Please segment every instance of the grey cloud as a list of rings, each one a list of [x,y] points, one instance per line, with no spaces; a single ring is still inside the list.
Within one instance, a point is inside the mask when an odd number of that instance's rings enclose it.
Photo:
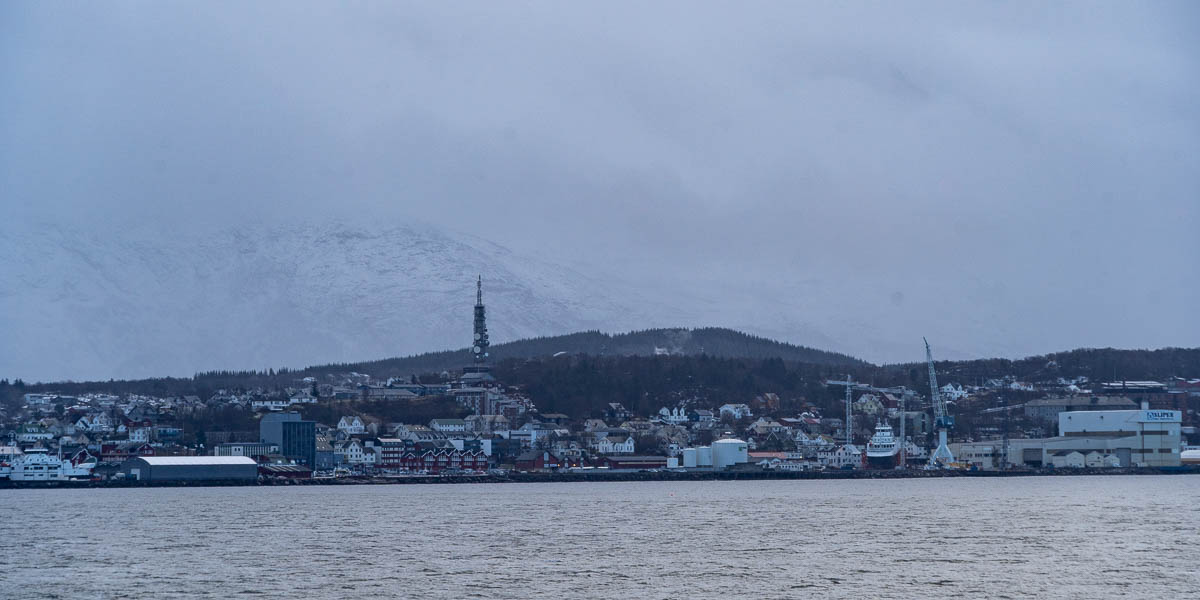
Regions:
[[[746,294],[804,300],[789,317],[836,338],[867,335],[898,341],[931,330],[982,340],[963,353],[1030,353],[1083,345],[1154,346],[1196,344],[1200,208],[1197,10],[1193,3],[1007,5],[986,3],[843,3],[463,4],[194,3],[67,7],[19,2],[0,5],[0,177],[6,210],[19,220],[120,217],[177,223],[200,219],[268,220],[357,215],[365,219],[418,219],[587,266],[603,265],[632,280],[677,288],[685,295],[729,301],[731,320],[752,328],[770,325],[739,316]],[[899,359],[890,349],[870,358]]]

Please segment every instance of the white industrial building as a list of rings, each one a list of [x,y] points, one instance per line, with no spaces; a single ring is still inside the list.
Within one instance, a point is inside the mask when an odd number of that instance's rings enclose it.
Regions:
[[[739,439],[723,439],[715,442],[710,446],[705,446],[693,448],[684,448],[681,453],[683,468],[709,468],[717,470],[725,469],[734,465],[748,463],[749,459],[747,442]]]
[[[1001,467],[1005,459],[1008,465],[1082,467],[1123,466],[1175,467],[1181,465],[1181,412],[1169,410],[1149,410],[1144,407],[1140,410],[1085,411],[1062,412],[1058,416],[1058,436],[1050,438],[997,440],[957,444],[955,455],[961,460],[985,469]]]
[[[749,462],[748,453],[748,443],[739,439],[723,439],[714,442],[711,447],[712,451],[713,469],[724,469],[737,464],[743,464]]]

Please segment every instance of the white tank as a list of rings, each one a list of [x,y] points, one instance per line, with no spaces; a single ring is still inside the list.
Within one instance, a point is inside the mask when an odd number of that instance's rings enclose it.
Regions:
[[[668,469],[675,469],[679,467],[679,457],[668,457],[667,460],[667,465],[666,465]]]
[[[719,440],[713,443],[712,448],[712,453],[713,467],[716,469],[723,469],[735,464],[739,464],[748,462],[748,446],[745,441],[731,438]]]
[[[697,467],[698,464],[697,459],[698,453],[696,448],[686,448],[682,450],[683,464],[684,468],[692,468]]]
[[[713,466],[713,455],[712,448],[708,446],[703,446],[696,449],[697,451],[697,466],[702,467],[709,467]]]

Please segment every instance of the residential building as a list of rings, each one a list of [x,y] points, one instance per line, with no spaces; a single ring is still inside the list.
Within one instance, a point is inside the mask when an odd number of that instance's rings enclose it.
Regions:
[[[502,415],[472,415],[463,420],[467,432],[486,435],[490,435],[498,431],[509,430],[509,422],[507,418]]]
[[[747,418],[753,416],[750,407],[745,404],[726,404],[719,407],[719,412],[722,419],[728,416],[736,420]]]
[[[440,433],[462,433],[466,432],[466,422],[462,419],[432,419],[429,424],[429,428]]]
[[[356,416],[342,416],[339,421],[337,427],[338,430],[351,435],[357,435],[365,433],[366,429],[364,424],[360,417]]]
[[[829,468],[860,468],[863,463],[863,450],[852,444],[822,448],[818,453],[818,462]]]

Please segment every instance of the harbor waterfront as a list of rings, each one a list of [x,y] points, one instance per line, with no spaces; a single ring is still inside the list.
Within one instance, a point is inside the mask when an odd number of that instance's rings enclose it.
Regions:
[[[956,470],[926,469],[791,471],[749,469],[731,470],[651,470],[629,471],[589,470],[510,472],[499,474],[435,475],[397,475],[293,478],[289,477],[269,477],[254,479],[222,479],[145,481],[129,479],[36,481],[13,481],[0,479],[0,489],[47,489],[244,486],[317,485],[323,486],[354,485],[396,485],[543,483],[587,483],[671,481],[834,480],[863,479],[967,478],[996,478],[1058,476],[1200,475],[1200,466],[1191,465],[1183,467],[1095,468],[996,470]]]
[[[7,491],[0,535],[6,544],[3,598],[89,597],[222,598],[249,593],[262,598],[420,597],[424,598],[629,597],[663,598],[760,597],[900,598],[1023,597],[1187,597],[1200,587],[1193,551],[1200,542],[1200,478],[1161,476],[969,478],[809,481],[681,481],[567,484],[239,487]]]

